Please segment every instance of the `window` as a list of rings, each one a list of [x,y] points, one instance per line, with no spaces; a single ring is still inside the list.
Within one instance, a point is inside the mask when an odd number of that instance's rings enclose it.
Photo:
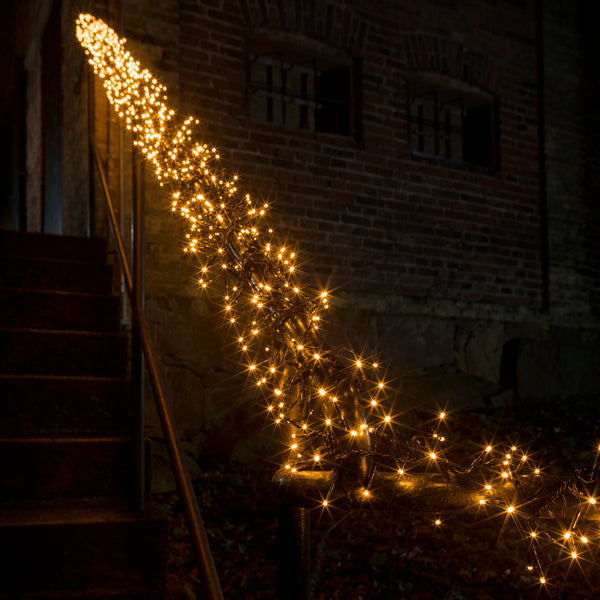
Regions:
[[[470,87],[445,77],[426,76],[410,80],[408,98],[409,130],[409,146],[411,153],[438,157],[492,169],[496,169],[498,165],[497,138],[497,103],[493,97]]]
[[[359,61],[341,56],[339,60],[324,59],[287,49],[255,43],[249,55],[249,110],[251,118],[259,121],[314,133],[330,133],[360,138]]]

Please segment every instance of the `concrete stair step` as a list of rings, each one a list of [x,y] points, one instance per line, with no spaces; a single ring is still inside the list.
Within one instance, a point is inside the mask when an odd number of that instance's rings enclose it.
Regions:
[[[85,263],[72,260],[57,260],[42,258],[0,255],[0,287],[22,289],[63,291],[85,293],[95,293],[107,295],[111,293],[112,273],[112,265],[97,263]]]
[[[5,503],[24,501],[30,499],[39,500],[61,498],[131,497],[131,483],[133,479],[133,452],[130,438],[123,436],[108,437],[10,437],[0,438],[0,501]]]
[[[126,378],[127,364],[127,336],[123,334],[73,331],[60,331],[25,329],[0,329],[0,373],[15,375],[66,375]]]
[[[59,291],[22,290],[0,288],[0,327],[36,329],[99,331],[118,332],[118,319],[119,303],[117,297],[94,294],[74,293]]]
[[[120,585],[118,588],[99,588],[84,590],[77,589],[69,590],[27,592],[25,596],[21,593],[10,594],[6,593],[0,597],[3,600],[114,600],[173,600],[173,597],[168,592],[164,586],[137,586],[133,589],[131,585],[127,586]]]
[[[121,378],[113,378],[57,376],[0,375],[0,436],[22,436],[55,435],[61,433],[65,435],[79,435],[125,434],[131,431],[131,386],[128,380]]]
[[[100,238],[91,238],[9,230],[0,230],[0,255],[11,256],[31,257],[78,262],[102,264],[106,263],[106,241]]]
[[[135,473],[131,427],[130,383],[126,380],[128,335],[118,333],[118,302],[111,294],[112,272],[106,264],[106,243],[102,240],[17,232],[0,232],[0,600],[167,600],[166,559],[168,528],[166,519],[154,509],[136,515],[125,503],[132,498]]]
[[[166,565],[167,521],[161,513],[152,507],[142,514],[135,513],[122,503],[104,502],[95,500],[60,503],[26,503],[18,508],[0,510],[0,570],[2,574],[2,587],[0,597],[4,600],[52,600],[62,598],[80,599],[143,600],[164,600],[166,596]]]

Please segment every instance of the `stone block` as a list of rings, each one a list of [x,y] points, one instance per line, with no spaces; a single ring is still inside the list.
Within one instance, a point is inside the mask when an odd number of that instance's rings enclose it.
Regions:
[[[455,325],[453,320],[419,316],[389,315],[381,314],[376,317],[379,342],[379,350],[385,358],[385,362],[392,372],[405,373],[409,371],[434,368],[446,365],[454,365],[456,360],[455,339]]]
[[[360,309],[348,309],[334,308],[328,316],[328,321],[331,321],[326,326],[326,338],[330,348],[335,349],[343,346],[348,345],[358,350],[363,350],[366,354],[373,353],[378,347],[379,342],[377,322],[376,316],[374,312]]]
[[[419,374],[407,376],[394,383],[398,395],[394,405],[395,410],[431,410],[436,411],[442,409],[463,408],[474,408],[482,406],[482,392],[478,382],[475,378],[463,373],[440,370],[433,370]]]
[[[152,440],[150,444],[150,492],[154,494],[157,493],[169,493],[176,490],[176,484],[167,450],[166,444],[161,440]],[[183,453],[185,464],[193,481],[201,475],[201,470],[192,454],[184,450]]]
[[[552,341],[521,340],[518,351],[517,364],[517,389],[520,399],[535,398],[551,398],[595,394],[600,390],[600,344],[562,344]]]
[[[232,409],[227,412],[209,432],[206,445],[201,455],[204,462],[215,464],[248,463],[260,460],[272,460],[281,450],[278,432],[271,424],[257,394],[253,393],[253,398],[240,396],[237,402],[233,398],[229,405]]]
[[[361,309],[353,310],[336,310],[333,321],[338,330],[327,337],[334,348],[348,343],[357,350],[375,354],[383,360],[385,367],[393,374],[404,374],[411,371],[454,364],[456,359],[455,342],[455,326],[453,320],[431,317],[382,313]]]
[[[500,381],[502,358],[502,354],[505,338],[504,324],[497,322],[480,322],[462,330],[458,337],[458,351],[457,366],[461,371],[497,385]]]

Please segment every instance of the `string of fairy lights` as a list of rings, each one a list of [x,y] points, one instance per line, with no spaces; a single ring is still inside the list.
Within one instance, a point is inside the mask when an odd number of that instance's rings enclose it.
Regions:
[[[326,288],[307,287],[300,272],[297,249],[292,244],[281,242],[266,221],[269,208],[241,190],[237,175],[230,175],[220,166],[217,148],[198,141],[193,129],[199,124],[195,118],[178,119],[167,103],[166,89],[125,49],[125,41],[102,21],[84,13],[77,20],[76,33],[97,76],[101,78],[109,100],[143,154],[153,166],[159,183],[170,188],[171,211],[181,216],[185,229],[185,253],[198,258],[198,287],[220,293],[222,318],[230,329],[249,377],[265,399],[265,412],[285,438],[286,450],[280,473],[291,482],[307,473],[333,474],[313,502],[323,508],[334,506],[345,491],[370,502],[377,501],[379,475],[411,492],[413,483],[421,474],[432,474],[442,481],[470,491],[468,498],[473,507],[511,520],[526,543],[529,556],[527,566],[542,585],[549,582],[548,548],[554,549],[560,561],[594,561],[600,545],[600,528],[597,524],[600,447],[590,474],[575,473],[568,481],[557,483],[545,476],[542,465],[517,446],[485,445],[467,468],[460,468],[446,459],[445,412],[440,412],[428,430],[418,435],[404,435],[402,425],[391,411],[384,369],[376,360],[346,346],[334,351],[326,345],[322,328],[329,307],[330,293]],[[448,502],[441,499],[440,513]]]

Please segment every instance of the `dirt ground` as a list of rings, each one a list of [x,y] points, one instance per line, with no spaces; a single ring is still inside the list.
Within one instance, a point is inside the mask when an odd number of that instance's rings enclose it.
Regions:
[[[422,514],[384,513],[371,510],[350,511],[333,514],[317,509],[311,512],[311,587],[314,600],[406,599],[411,600],[490,600],[494,599],[529,600],[548,598],[579,600],[600,598],[600,574],[595,554],[591,554],[585,562],[559,556],[550,569],[547,583],[543,586],[527,572],[525,558],[526,545],[508,519],[496,517],[487,519],[471,510],[443,516],[440,526],[434,523],[436,515]],[[277,501],[270,480],[276,467],[266,460],[261,464],[207,468],[195,482],[199,503],[225,597],[229,600],[249,600],[276,597],[277,551],[276,542]],[[594,398],[576,398],[453,415],[450,437],[456,456],[467,455],[469,445],[485,439],[526,440],[529,449],[540,454],[548,472],[559,476],[571,473],[574,467],[592,466],[600,432],[600,407]],[[152,499],[170,517],[171,539],[169,558],[170,581],[184,599],[202,598],[202,593],[177,494],[164,494]]]

